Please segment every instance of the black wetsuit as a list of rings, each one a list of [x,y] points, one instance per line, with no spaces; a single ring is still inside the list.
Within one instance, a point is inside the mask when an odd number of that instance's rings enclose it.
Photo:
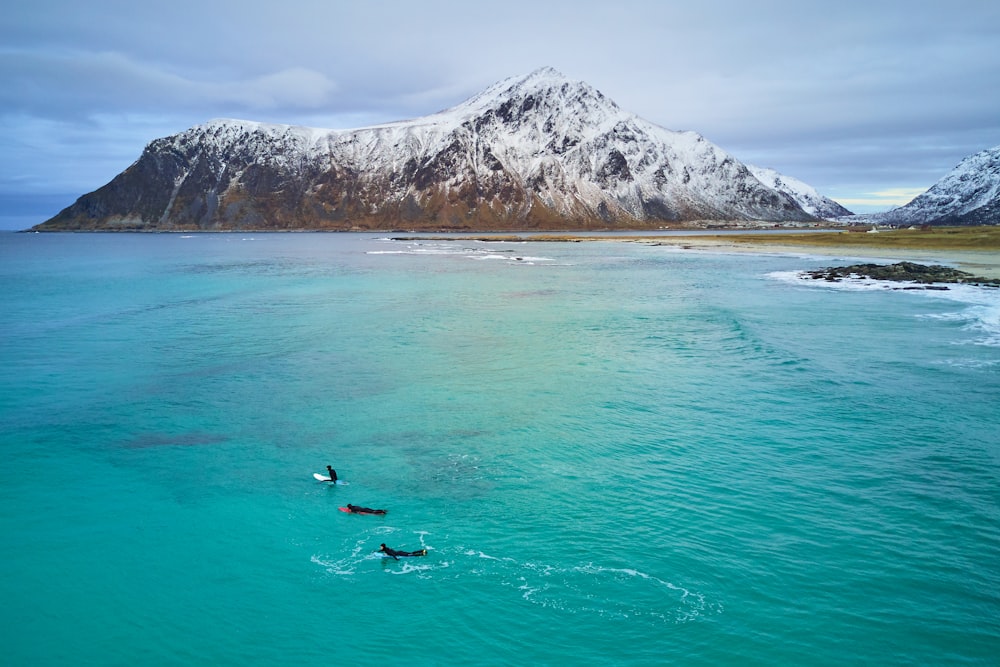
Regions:
[[[386,514],[386,510],[382,509],[375,509],[364,507],[348,504],[347,507],[348,510],[353,513],[372,514]]]
[[[408,552],[395,550],[386,546],[385,544],[382,544],[379,551],[384,553],[396,560],[400,557],[408,557],[423,556],[427,553],[426,549]]]
[[[330,466],[327,466],[331,481],[335,483],[337,480],[337,474],[335,470]]]

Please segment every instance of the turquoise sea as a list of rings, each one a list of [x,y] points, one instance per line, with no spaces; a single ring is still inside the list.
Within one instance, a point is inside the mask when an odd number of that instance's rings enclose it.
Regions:
[[[803,280],[795,273],[854,258],[708,253],[621,242],[556,243],[406,242],[362,234],[2,234],[0,238],[0,580],[2,660],[5,665],[666,665],[1000,665],[1000,290],[970,287],[928,292]],[[398,550],[428,549],[427,557],[396,561],[373,554],[383,541]],[[333,487],[312,479],[330,463],[349,484]],[[347,503],[389,509],[382,517],[341,513]]]

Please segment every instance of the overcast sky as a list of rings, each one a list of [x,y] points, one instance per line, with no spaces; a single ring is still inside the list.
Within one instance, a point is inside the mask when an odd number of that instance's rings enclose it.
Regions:
[[[1000,145],[1000,3],[996,0],[794,0],[588,1],[507,0],[503,2],[286,0],[266,3],[229,0],[87,0],[23,0],[4,8],[0,21],[0,216],[29,227],[106,183],[136,160],[148,142],[215,118],[234,118],[342,129],[425,115],[455,105],[499,80],[549,66],[595,87],[627,110],[668,129],[697,131],[741,160],[794,176],[858,213],[903,204],[932,185],[968,154]]]

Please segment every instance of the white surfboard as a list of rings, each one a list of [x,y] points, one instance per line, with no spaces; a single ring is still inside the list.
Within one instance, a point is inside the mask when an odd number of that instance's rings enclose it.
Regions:
[[[332,479],[330,477],[323,475],[319,473],[314,473],[313,476],[317,481],[328,482],[332,482]],[[346,485],[347,483],[346,481],[337,479],[336,484],[341,485]]]

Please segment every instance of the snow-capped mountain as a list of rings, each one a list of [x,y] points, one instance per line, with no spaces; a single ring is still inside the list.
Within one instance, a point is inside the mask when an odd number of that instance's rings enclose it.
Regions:
[[[836,202],[820,194],[811,186],[797,179],[781,174],[773,169],[755,166],[748,163],[747,167],[756,178],[766,185],[793,198],[804,211],[817,218],[828,219],[851,215],[853,213]]]
[[[351,130],[329,130],[220,119],[150,143],[136,162],[101,189],[84,196],[38,229],[132,229],[155,230],[210,229],[528,229],[636,228],[696,220],[806,221],[814,219],[791,192],[762,182],[743,164],[696,133],[666,130],[625,111],[588,84],[570,80],[549,67],[501,82],[455,107],[423,118]],[[793,179],[778,177],[786,185]]]
[[[870,215],[868,219],[879,224],[910,225],[922,224],[943,225],[973,225],[1000,224],[1000,145],[966,157],[952,170],[925,192],[903,206],[886,212]]]

